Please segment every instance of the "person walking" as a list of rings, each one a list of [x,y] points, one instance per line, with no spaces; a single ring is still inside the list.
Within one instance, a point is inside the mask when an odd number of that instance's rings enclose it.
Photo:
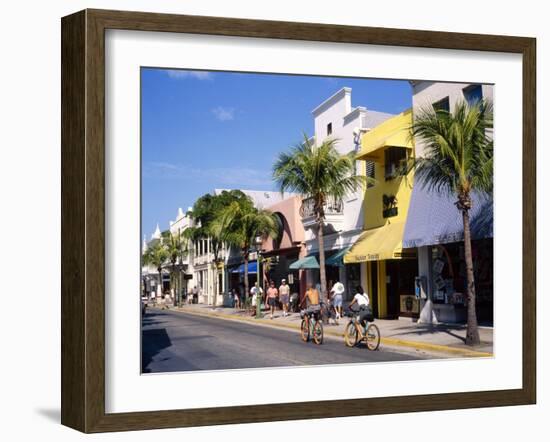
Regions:
[[[343,315],[342,313],[343,295],[345,291],[345,287],[341,282],[337,281],[332,287],[330,292],[331,294],[331,300],[336,312],[336,320],[340,319]]]
[[[258,302],[261,303],[262,301],[263,290],[262,289],[259,285],[257,281],[255,285],[255,286],[251,288],[250,292],[251,296],[251,314],[254,315],[256,314],[256,306]]]
[[[281,284],[279,288],[279,298],[282,305],[283,313],[283,317],[286,317],[288,313],[290,296],[290,286],[287,284],[286,279],[282,279]]]
[[[234,303],[234,308],[236,309],[240,309],[240,300],[238,292],[235,288],[232,291]]]
[[[272,282],[271,280],[269,288],[267,290],[267,302],[270,309],[270,319],[274,319],[273,318],[274,311],[277,303],[278,294],[278,291],[273,280]]]

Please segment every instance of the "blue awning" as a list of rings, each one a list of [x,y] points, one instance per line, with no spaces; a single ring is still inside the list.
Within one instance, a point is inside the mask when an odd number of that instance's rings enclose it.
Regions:
[[[257,261],[253,261],[248,263],[248,273],[257,273]],[[240,273],[244,274],[245,270],[245,264],[243,263],[238,267],[231,272],[232,273]]]
[[[330,266],[334,266],[341,267],[345,265],[343,260],[344,256],[349,250],[352,247],[350,246],[339,250],[333,255],[326,259],[325,264]]]
[[[291,264],[290,264],[289,268],[294,270],[301,269],[319,269],[319,265],[317,260],[315,256],[307,256],[307,257],[300,259],[299,259]]]
[[[463,241],[464,236],[462,215],[455,205],[456,199],[455,195],[447,195],[429,190],[420,184],[416,184],[413,189],[402,242],[404,248],[410,248]],[[493,238],[493,202],[492,197],[477,193],[472,193],[472,208],[470,212],[470,225],[473,239]]]

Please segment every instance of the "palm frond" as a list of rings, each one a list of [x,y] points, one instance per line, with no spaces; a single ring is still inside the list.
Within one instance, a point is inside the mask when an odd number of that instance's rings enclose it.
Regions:
[[[452,112],[441,109],[426,108],[421,110],[415,117],[412,127],[412,132],[424,146],[423,156],[415,161],[416,174],[415,179],[422,185],[439,192],[457,194],[462,194],[477,190],[484,192],[492,192],[493,164],[493,144],[489,133],[493,126],[492,113],[492,104],[485,99],[471,106],[464,101],[459,101]]]

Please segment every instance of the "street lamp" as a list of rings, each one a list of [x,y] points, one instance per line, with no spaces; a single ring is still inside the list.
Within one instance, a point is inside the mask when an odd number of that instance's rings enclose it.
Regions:
[[[261,294],[262,281],[261,262],[261,253],[262,237],[256,237],[255,245],[256,249],[257,259],[257,277],[256,286],[257,284],[256,291],[256,319],[260,319],[262,317],[261,308],[261,303],[262,299]]]

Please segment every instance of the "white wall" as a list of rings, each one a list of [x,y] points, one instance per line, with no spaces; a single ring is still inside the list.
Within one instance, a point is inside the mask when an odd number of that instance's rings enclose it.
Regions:
[[[5,236],[1,267],[5,269],[3,297],[9,300],[22,294],[23,302],[4,301],[0,330],[2,338],[2,374],[0,381],[2,396],[2,424],[0,434],[3,440],[44,440],[69,441],[84,440],[151,441],[212,440],[237,441],[249,440],[276,441],[316,437],[318,441],[351,440],[360,437],[375,440],[427,441],[443,439],[448,442],[463,441],[469,437],[478,440],[515,441],[527,439],[542,440],[547,431],[545,423],[550,412],[548,374],[550,367],[549,322],[543,315],[550,310],[550,302],[544,294],[550,291],[549,279],[540,277],[538,291],[539,404],[535,406],[485,409],[226,426],[85,436],[59,425],[60,369],[60,146],[60,17],[85,7],[120,9],[302,21],[534,36],[538,36],[539,182],[539,227],[549,224],[548,176],[542,174],[542,166],[550,161],[550,153],[541,147],[550,145],[550,135],[544,124],[550,117],[550,61],[550,31],[542,2],[524,0],[518,8],[505,3],[464,0],[451,14],[437,1],[418,3],[401,0],[390,2],[358,2],[347,0],[334,3],[284,1],[272,2],[189,0],[185,2],[170,0],[146,1],[84,0],[39,2],[21,1],[4,3],[1,33],[3,61],[0,73],[2,130],[0,134],[2,150],[0,184],[2,202],[1,231],[18,233]],[[538,234],[539,275],[549,266],[549,229],[540,228]],[[35,231],[37,215],[40,219],[40,234],[26,237],[20,233]],[[32,268],[32,281],[28,274],[29,252],[37,265]],[[413,382],[429,382],[419,373],[412,373]],[[24,285],[14,285],[10,281],[26,281]]]
[[[435,103],[449,96],[449,107],[452,112],[457,102],[464,100],[463,90],[471,84],[467,83],[447,83],[441,82],[421,81],[413,86],[413,114],[423,109],[429,108]],[[482,94],[483,98],[493,101],[494,97],[494,85],[482,85]],[[423,143],[416,139],[415,148],[415,154],[422,157],[423,149]]]

